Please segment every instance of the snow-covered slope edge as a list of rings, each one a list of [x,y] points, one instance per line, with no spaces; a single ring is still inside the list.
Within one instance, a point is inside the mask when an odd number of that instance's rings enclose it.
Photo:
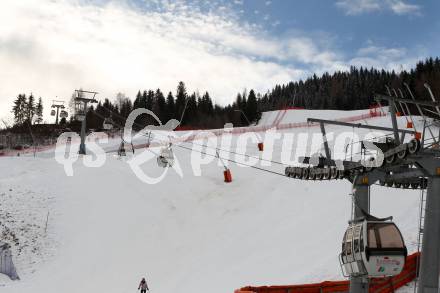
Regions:
[[[18,271],[22,278],[21,282],[12,282],[1,278],[1,292],[64,292],[68,293],[105,291],[110,293],[134,291],[140,278],[146,276],[153,292],[204,292],[208,287],[211,292],[230,292],[245,285],[289,284],[341,279],[337,256],[350,213],[350,185],[347,181],[318,182],[304,182],[230,164],[234,182],[227,184],[223,182],[223,169],[214,162],[202,167],[202,177],[194,176],[190,163],[191,153],[176,147],[175,152],[183,171],[183,179],[171,169],[161,183],[148,186],[135,177],[126,161],[109,154],[102,168],[87,168],[79,160],[74,166],[74,177],[66,177],[62,167],[53,159],[26,157],[0,159],[0,178],[1,212],[12,215],[14,222],[7,225],[24,233],[16,233],[20,243],[26,243],[27,252],[19,256],[19,246],[13,246]],[[379,217],[393,215],[412,251],[417,237],[417,221],[418,191],[409,191],[372,186],[372,212]],[[160,171],[154,159],[143,165],[143,171],[157,175]],[[371,124],[387,125],[389,117],[370,119]],[[289,132],[319,132],[318,128],[285,130]],[[281,143],[275,146],[274,159],[279,160]],[[255,146],[249,145],[247,153],[258,156]],[[275,165],[267,168],[282,173],[283,168]],[[329,131],[340,132],[346,129],[330,127]],[[40,253],[32,253],[33,247],[38,247]],[[48,211],[49,215],[47,233],[45,226]],[[398,122],[403,126],[405,121],[401,118]]]

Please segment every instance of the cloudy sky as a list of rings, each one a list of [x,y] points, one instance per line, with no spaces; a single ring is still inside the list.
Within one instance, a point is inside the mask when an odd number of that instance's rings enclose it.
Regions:
[[[174,92],[178,81],[183,80],[190,91],[209,91],[217,103],[224,104],[233,100],[237,92],[251,88],[264,92],[276,84],[304,78],[311,74],[346,69],[351,65],[395,69],[410,68],[418,59],[440,55],[440,21],[438,17],[440,1],[434,0],[419,1],[411,0],[306,0],[300,1],[278,0],[123,0],[118,1],[96,0],[1,0],[0,5],[0,117],[10,117],[12,100],[19,92],[44,97],[47,115],[51,101],[56,98],[68,100],[75,88],[97,90],[101,99],[112,98],[120,91],[131,97],[140,89],[159,88]]]

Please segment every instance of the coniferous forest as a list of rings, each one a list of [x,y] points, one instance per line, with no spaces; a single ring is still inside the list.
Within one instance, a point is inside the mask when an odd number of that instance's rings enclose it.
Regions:
[[[266,93],[258,93],[252,89],[246,90],[237,94],[233,103],[223,106],[214,103],[215,98],[207,92],[201,94],[188,92],[183,81],[179,83],[175,92],[164,93],[159,89],[139,90],[135,97],[131,98],[121,93],[111,100],[107,98],[90,108],[87,114],[88,129],[101,129],[105,117],[111,117],[116,125],[123,125],[125,120],[133,109],[140,108],[146,108],[152,110],[164,124],[171,118],[180,120],[186,103],[186,110],[181,124],[181,128],[195,129],[221,128],[226,123],[232,123],[236,126],[243,126],[258,121],[261,112],[280,109],[287,107],[300,107],[308,109],[328,109],[351,110],[367,108],[374,103],[374,93],[381,93],[386,94],[386,86],[397,89],[401,88],[404,94],[408,94],[404,87],[404,82],[409,85],[417,99],[425,100],[430,99],[428,93],[424,87],[424,83],[429,83],[435,96],[440,98],[440,58],[429,58],[416,64],[412,70],[397,73],[393,71],[351,67],[349,71],[345,72],[325,73],[320,76],[314,75],[306,79],[276,86]],[[15,119],[15,125],[12,129],[25,131],[31,123],[37,124],[42,122],[42,112],[43,106],[40,98],[37,104],[33,95],[27,96],[19,93],[12,108]],[[74,129],[78,128],[80,122],[72,120],[72,116],[67,119],[61,119],[60,125]],[[138,126],[156,123],[154,119],[142,116],[136,121]],[[31,122],[30,118],[35,113],[39,117]]]

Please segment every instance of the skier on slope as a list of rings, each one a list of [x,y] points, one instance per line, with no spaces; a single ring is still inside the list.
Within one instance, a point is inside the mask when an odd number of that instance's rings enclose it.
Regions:
[[[147,289],[149,292],[149,289],[146,281],[145,278],[142,278],[142,279],[139,285],[138,290],[141,290],[141,293],[146,293]]]

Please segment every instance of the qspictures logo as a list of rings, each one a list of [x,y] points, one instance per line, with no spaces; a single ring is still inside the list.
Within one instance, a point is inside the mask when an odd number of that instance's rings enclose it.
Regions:
[[[155,184],[161,182],[171,169],[183,178],[184,174],[181,161],[174,151],[177,148],[189,153],[191,169],[194,176],[202,176],[202,166],[217,162],[218,167],[227,167],[231,162],[240,167],[250,167],[258,165],[265,167],[270,167],[274,164],[288,166],[301,164],[298,159],[308,154],[311,158],[310,164],[318,163],[324,152],[323,147],[323,135],[319,132],[310,133],[307,128],[297,132],[281,132],[274,127],[258,133],[251,127],[245,128],[234,128],[232,124],[226,124],[223,129],[207,131],[192,131],[186,132],[174,131],[181,123],[173,118],[163,125],[157,116],[151,110],[140,108],[131,112],[124,125],[120,139],[122,143],[132,146],[133,153],[124,160],[138,179],[147,184]],[[55,152],[55,160],[62,165],[67,176],[74,176],[74,164],[81,159],[85,167],[98,168],[104,166],[108,155],[117,152],[105,132],[97,133],[93,132],[86,136],[87,155],[79,155],[78,150],[79,135],[74,132],[65,132],[58,137]],[[344,168],[343,160],[350,156],[350,160],[358,160],[366,167],[380,166],[383,161],[383,153],[371,140],[380,137],[385,137],[383,133],[371,132],[361,139],[358,134],[351,132],[341,132],[336,135],[330,132],[325,137],[326,141],[332,145],[331,153],[339,170]],[[148,125],[140,131],[134,131],[135,121],[141,115],[149,115],[155,120],[157,125]],[[156,160],[159,166],[163,169],[159,176],[153,177],[148,174],[141,168],[151,160]],[[259,143],[263,143],[265,149],[257,155],[250,154],[248,150]],[[361,157],[361,147],[372,155],[368,158]],[[144,144],[147,137],[148,143]]]

